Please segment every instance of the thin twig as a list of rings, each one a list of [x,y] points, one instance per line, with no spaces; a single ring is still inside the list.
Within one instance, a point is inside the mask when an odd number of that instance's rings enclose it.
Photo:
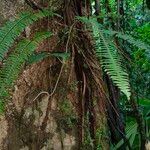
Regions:
[[[25,0],[25,3],[29,5],[33,10],[39,10],[43,11],[42,7],[40,6],[35,2],[31,0]]]

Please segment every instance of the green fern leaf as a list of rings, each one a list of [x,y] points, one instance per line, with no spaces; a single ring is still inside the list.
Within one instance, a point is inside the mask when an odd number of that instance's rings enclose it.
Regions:
[[[20,16],[13,21],[8,21],[0,30],[0,61],[2,61],[5,53],[7,53],[8,49],[11,47],[15,40],[26,27],[30,25],[36,21],[45,17],[54,15],[55,14],[49,11],[45,10],[44,11],[40,11],[37,13],[27,12],[23,12],[25,13],[20,14]]]
[[[131,94],[130,92],[130,88],[129,84],[128,75],[124,68],[122,66],[121,60],[118,53],[117,52],[116,48],[111,40],[108,43],[108,39],[107,41],[106,38],[103,33],[100,29],[98,24],[96,21],[92,20],[91,23],[92,23],[92,27],[93,35],[95,39],[96,45],[96,53],[101,62],[102,66],[107,73],[111,78],[113,81],[127,97],[129,99]]]
[[[131,36],[126,34],[124,34],[120,32],[109,30],[103,30],[103,33],[113,36],[115,36],[126,41],[131,44],[141,49],[147,50],[146,51],[149,55],[150,53],[150,46],[140,40],[138,40]]]
[[[127,97],[129,99],[131,94],[129,82],[128,75],[125,68],[123,66],[121,61],[121,57],[119,57],[119,53],[118,53],[116,48],[114,44],[112,39],[103,34],[103,32],[100,27],[96,19],[90,18],[91,19],[81,18],[81,17],[78,19],[87,24],[92,33],[94,39],[95,45],[96,55],[99,59],[101,64],[104,69],[105,72],[110,76],[112,80],[118,87]]]
[[[50,56],[48,52],[44,52],[40,53],[34,54],[30,56],[27,62],[27,65],[32,65],[30,64],[36,63],[44,59],[44,58],[48,58],[46,57]]]
[[[40,42],[49,37],[52,35],[50,32],[40,32],[39,34],[38,32],[32,40],[25,39],[19,42],[16,48],[13,52],[8,58],[8,59],[4,61],[4,65],[0,71],[0,100],[3,101],[7,96],[8,98],[9,93],[9,89],[13,87],[15,80],[17,79],[21,69],[26,61],[27,61],[29,56],[31,56],[37,47]]]

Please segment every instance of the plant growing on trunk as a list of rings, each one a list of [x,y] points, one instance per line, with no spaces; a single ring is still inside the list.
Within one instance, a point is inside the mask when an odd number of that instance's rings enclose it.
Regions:
[[[61,16],[43,8],[39,7],[34,7],[39,12],[27,12],[23,13],[13,21],[8,22],[0,29],[0,61],[2,61],[2,65],[0,69],[0,108],[5,105],[5,103],[10,96],[10,91],[18,77],[25,63],[30,64],[41,60],[46,57],[50,56],[57,57],[61,63],[61,69],[53,91],[50,96],[54,94],[59,83],[60,78],[65,65],[66,61],[71,57],[75,73],[77,82],[78,106],[77,110],[78,116],[78,138],[79,136],[78,143],[81,148],[83,143],[87,145],[89,141],[93,148],[100,147],[104,148],[106,144],[102,141],[108,141],[106,133],[106,108],[108,111],[107,103],[115,113],[115,116],[120,117],[118,110],[116,110],[117,102],[112,103],[110,100],[109,93],[105,85],[105,81],[102,79],[106,72],[108,77],[119,90],[126,95],[127,99],[130,100],[131,95],[131,91],[129,83],[128,71],[123,63],[124,59],[120,53],[115,41],[116,37],[122,39],[139,48],[147,50],[150,48],[141,41],[135,40],[132,36],[123,34],[117,31],[107,30],[100,23],[96,16],[91,16],[91,4],[89,0],[82,2],[79,1],[71,2],[64,0],[64,8],[61,12]],[[51,37],[52,33],[48,31],[37,32],[33,37],[25,38],[15,44],[16,40],[24,30],[28,26],[33,24],[40,19],[45,18],[55,17],[55,16],[59,17],[63,20],[63,24],[59,22],[63,27],[65,32],[63,37],[60,34],[60,41],[65,45],[62,53],[56,52],[48,53],[46,52],[35,55],[34,52],[40,43],[47,38]],[[101,132],[96,135],[96,124],[99,118],[95,112],[95,102],[103,116],[101,117],[104,121],[104,125],[97,129]],[[129,143],[124,132],[121,131],[122,139],[129,144],[127,144],[129,148],[133,141]],[[27,0],[29,5],[33,6],[35,4]],[[111,12],[108,4],[106,10],[110,13]],[[114,26],[113,20],[110,16],[109,19]],[[99,14],[99,9],[96,7],[96,13]],[[118,24],[124,23],[123,22],[118,19]],[[13,46],[16,47],[11,50],[9,49]],[[108,1],[106,1],[107,5]]]

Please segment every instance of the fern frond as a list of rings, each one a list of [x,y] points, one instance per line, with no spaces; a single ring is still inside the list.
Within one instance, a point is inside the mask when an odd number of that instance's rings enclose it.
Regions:
[[[98,25],[103,33],[104,34],[110,35],[110,36],[114,37],[114,36],[126,41],[134,46],[138,47],[138,48],[146,50],[147,54],[149,54],[150,56],[150,45],[149,45],[138,39],[137,39],[130,35],[126,34],[116,31],[103,29],[102,25],[100,24],[98,24]],[[77,17],[77,19],[84,23],[89,24],[90,22],[87,18],[83,17]]]
[[[36,53],[35,55],[35,53],[30,56],[27,62],[27,65],[31,65],[31,64],[39,62],[44,59],[50,56],[48,52],[43,52],[41,53]]]
[[[5,60],[4,65],[0,71],[0,100],[3,101],[9,94],[9,89],[12,88],[15,81],[17,79],[21,69],[22,69],[23,65],[24,65],[25,61],[27,61],[29,56],[31,56],[37,47],[40,42],[49,37],[52,35],[50,32],[40,32],[39,34],[38,32],[32,40],[25,39],[19,42],[16,48],[13,52],[8,58],[9,59]]]
[[[54,15],[55,14],[47,10],[43,10],[45,11],[40,11],[36,13],[30,12],[25,12],[21,14],[20,15],[20,16],[13,21],[8,21],[0,30],[0,61],[2,61],[5,53],[7,53],[8,49],[11,47],[15,40],[26,27],[32,24],[36,21],[45,17]]]
[[[147,53],[150,53],[150,46],[140,40],[138,40],[131,36],[130,35],[124,34],[120,32],[109,30],[103,30],[103,33],[113,36],[117,37],[124,40],[133,45],[141,49],[143,49],[147,51]]]
[[[105,72],[109,75],[112,80],[118,87],[127,97],[129,99],[131,94],[130,89],[128,74],[122,64],[121,59],[121,58],[118,53],[114,43],[113,44],[113,40],[106,36],[100,28],[98,23],[96,19],[92,19],[86,20],[84,17],[83,22],[85,19],[85,23],[89,23],[87,24],[91,26],[89,26],[93,36],[95,44],[96,55],[99,59],[101,64],[104,69]]]

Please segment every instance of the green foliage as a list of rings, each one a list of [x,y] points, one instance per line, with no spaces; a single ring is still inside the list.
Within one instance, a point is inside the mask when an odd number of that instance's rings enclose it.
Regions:
[[[131,78],[130,81],[132,89],[136,93],[139,112],[142,114],[146,130],[146,136],[150,137],[150,100],[148,97],[150,93],[149,75],[150,65],[149,66],[150,61],[147,59],[150,55],[150,35],[150,23],[145,24],[146,17],[144,17],[146,12],[143,10],[142,1],[138,0],[128,1],[123,1],[124,10],[118,10],[119,2],[114,0],[107,1],[103,0],[100,5],[100,15],[96,17],[103,19],[103,24],[99,24],[96,19],[78,18],[83,22],[87,24],[89,29],[90,29],[95,49],[95,53],[100,62],[101,65],[106,73],[110,76],[112,80],[127,97],[129,99],[131,95],[128,74],[122,62],[123,60],[113,40],[116,39],[123,44],[124,50],[128,52],[132,59],[132,63],[129,74]],[[45,52],[36,54],[34,52],[38,45],[40,43],[45,39],[51,36],[51,32],[42,32],[36,33],[32,39],[24,39],[17,44],[16,45],[15,41],[28,25],[32,25],[36,21],[45,17],[57,15],[47,10],[43,10],[35,13],[29,12],[23,13],[14,20],[6,23],[0,30],[0,61],[4,61],[0,70],[0,113],[4,111],[5,102],[10,96],[11,89],[13,88],[15,82],[25,63],[30,64],[38,62],[45,58],[50,56],[58,58],[62,63],[70,58],[70,53],[56,52],[49,53]],[[60,109],[60,115],[58,118],[58,124],[60,124],[66,128],[72,128],[77,123],[77,119],[72,107],[66,98],[61,101],[59,109]],[[126,126],[126,135],[132,148],[136,149],[140,147],[140,138],[138,129],[138,125],[136,121],[135,116],[130,114],[124,117]],[[87,121],[87,125],[85,122],[85,130],[84,149],[93,149],[93,142],[91,138]],[[128,113],[126,112],[134,111],[128,102],[123,104],[124,115]],[[118,149],[127,144],[122,140],[115,145],[112,144],[112,149]],[[103,138],[107,134],[97,130],[96,135],[100,143]],[[115,31],[116,28],[121,31],[130,31],[133,36],[125,34],[121,32]],[[9,49],[12,45],[16,48],[9,53],[7,59],[5,56]],[[77,83],[73,83],[71,89],[74,93]],[[122,16],[123,18],[123,22],[118,26]],[[102,145],[99,144],[97,149],[102,149]],[[95,0],[92,0],[93,6],[92,8],[95,9],[94,4]],[[106,30],[106,26],[114,30]],[[108,12],[107,10],[110,5],[110,9]],[[116,105],[117,103],[112,103],[112,105]],[[121,27],[122,24],[125,27]],[[133,30],[137,31],[133,32]]]
[[[55,14],[47,10],[42,10],[44,11],[40,11],[36,13],[29,12],[25,12],[23,13],[13,21],[8,21],[0,30],[0,61],[2,60],[5,54],[8,50],[13,44],[15,40],[26,27],[32,24],[36,21],[45,17],[51,16]]]
[[[129,122],[126,128],[126,136],[129,141],[131,147],[133,148],[134,146],[133,147],[134,141],[135,140],[137,133],[138,135],[137,128],[137,124],[134,122]],[[119,150],[117,149],[121,148],[121,145],[122,147],[124,143],[123,139],[117,143],[112,149],[113,150]]]
[[[5,60],[4,64],[0,71],[0,101],[2,101],[9,95],[9,91],[11,87],[12,89],[15,80],[16,80],[19,74],[21,69],[26,61],[27,61],[29,56],[32,55],[32,54],[37,47],[39,43],[43,41],[45,39],[51,36],[51,33],[49,32],[39,32],[41,33],[37,33],[32,40],[25,39],[19,42],[16,47],[14,51],[10,55],[7,60]]]
[[[70,53],[64,52],[65,53],[61,52],[55,52],[50,54],[52,55],[51,56],[56,57],[61,61],[59,62],[63,63],[67,61],[70,56]]]
[[[146,135],[148,137],[150,137],[150,99],[139,99],[139,104],[143,117],[145,123]]]
[[[30,56],[27,62],[28,65],[38,62],[44,59],[45,58],[49,57],[49,56],[58,58],[60,61],[61,62],[63,63],[63,60],[65,63],[66,59],[67,61],[70,56],[70,53],[66,53],[65,51],[65,53],[59,52],[50,52],[52,53],[48,52],[43,52],[41,53],[34,54]]]
[[[119,82],[115,80],[117,79],[116,78],[121,81],[122,80],[119,76],[112,74],[109,73],[112,72],[112,67],[111,69],[110,65],[115,69],[113,65],[112,64],[120,66],[121,67],[117,67],[116,72],[118,72],[117,69],[122,69],[121,73],[122,72],[125,72],[125,69],[122,68],[122,63],[121,65],[120,60],[121,60],[118,55],[117,50],[113,42],[113,38],[118,38],[125,41],[138,48],[140,49],[137,52],[139,51],[141,55],[145,55],[145,57],[149,58],[150,54],[149,48],[150,50],[150,45],[146,44],[149,43],[145,40],[147,36],[146,34],[144,37],[143,32],[143,30],[149,35],[149,24],[146,25],[140,29],[138,29],[138,31],[140,34],[140,35],[144,40],[134,38],[134,37],[130,35],[124,34],[120,32],[109,30],[104,29],[102,25],[98,24],[96,21],[96,19],[89,19],[89,20],[85,18],[79,18],[81,21],[89,25],[89,24],[93,24],[95,21],[92,31],[95,35],[94,35],[96,40],[100,43],[98,46],[96,42],[96,50],[101,47],[102,50],[98,52],[101,62],[102,65],[107,73],[109,74],[113,81],[119,87],[121,91],[127,95],[128,95],[127,97],[129,98],[129,84],[127,84],[128,80],[128,77],[124,77],[129,75],[126,74],[122,76],[119,71],[119,75],[125,79],[126,80],[124,83],[125,87],[120,81],[120,85]],[[139,59],[139,53],[135,53],[135,57],[138,57],[138,58],[136,61],[137,64],[140,63],[142,68],[145,70],[149,70],[149,63],[148,59],[142,57]],[[111,55],[112,56],[111,63],[110,60],[106,66],[106,59],[110,58]],[[112,63],[112,60],[114,60],[116,61]],[[106,53],[106,52],[110,52],[111,53]],[[109,37],[111,36],[112,38]],[[105,40],[108,39],[110,40]],[[116,63],[117,65],[114,64]],[[97,32],[96,30],[97,28]],[[94,32],[95,30],[95,34]],[[105,50],[104,48],[105,46]],[[105,58],[105,62],[104,60]],[[109,72],[108,70],[109,68]],[[124,86],[124,90],[123,88]]]
[[[105,72],[110,76],[113,81],[118,87],[127,97],[129,100],[131,95],[129,82],[128,77],[128,75],[125,68],[123,66],[121,60],[121,56],[120,58],[118,51],[117,53],[117,49],[114,44],[112,39],[108,39],[108,38],[103,32],[100,27],[100,26],[96,20],[95,19],[91,19],[87,20],[84,18],[83,17],[83,21],[91,25],[91,28],[92,34],[94,38],[95,42],[95,46],[96,54],[99,59],[101,64],[104,69]]]
[[[77,121],[76,115],[73,109],[73,106],[72,105],[67,98],[66,99],[62,99],[58,102],[58,106],[60,111],[60,115],[58,119],[59,119],[59,123],[60,123],[62,127],[63,125],[65,129],[67,129],[72,128],[76,125]]]
[[[138,48],[146,50],[148,54],[150,53],[149,48],[150,50],[150,46],[140,40],[138,40],[131,36],[126,34],[123,34],[120,32],[109,30],[103,30],[103,32],[112,36],[120,38],[126,41],[134,46],[138,47]]]
[[[136,92],[137,97],[140,98],[150,99],[150,82],[149,78],[150,74],[150,52],[148,49],[147,51],[141,48],[136,49],[138,48],[133,47],[131,53],[130,51],[132,62],[130,69],[130,77],[132,89]],[[147,23],[140,27],[137,27],[134,32],[135,38],[139,39],[145,43],[149,44],[150,46],[150,27],[149,23]]]
[[[46,59],[49,55],[49,53],[47,52],[41,52],[43,53],[39,53],[35,54],[35,53],[31,55],[28,59],[27,64],[30,65],[34,63],[36,63],[44,59],[45,57]]]
[[[10,90],[13,86],[16,79],[17,79],[20,72],[24,64],[29,58],[37,47],[40,42],[49,37],[52,35],[50,32],[40,32],[36,33],[34,37],[30,40],[25,38],[18,43],[14,51],[12,51],[8,57],[9,58],[4,59],[5,54],[8,52],[9,48],[13,45],[15,41],[24,30],[26,27],[32,24],[36,21],[45,17],[52,16],[55,14],[47,10],[43,10],[36,13],[29,12],[25,12],[23,13],[13,21],[8,21],[0,30],[0,61],[4,60],[3,61],[3,64],[0,70],[0,111],[1,113],[4,109],[6,98],[9,98]]]
[[[141,141],[138,128],[138,125],[136,121],[134,111],[132,107],[129,103],[125,103],[127,104],[124,104],[122,109],[124,113],[125,114],[126,114],[125,118],[126,124],[126,136],[133,150],[134,149],[139,149],[140,145],[140,139]],[[150,100],[148,99],[139,99],[138,102],[138,109],[140,113],[142,116],[144,125],[146,132],[146,137],[149,138],[150,136],[150,108],[149,110],[150,106]],[[112,150],[116,150],[123,146],[123,144],[125,144],[123,140],[120,140],[117,144],[113,146]]]
[[[4,101],[0,101],[0,115],[3,114],[5,106]]]
[[[150,44],[150,23],[147,23],[142,26],[137,28],[136,31],[138,34],[138,38],[139,38],[143,41],[149,44]]]
[[[88,29],[90,29],[94,38],[96,53],[101,62],[102,66],[109,75],[112,79],[113,83],[116,77],[119,83],[122,79],[117,75],[111,74],[112,70],[114,74],[114,70],[115,68],[115,73],[118,72],[125,81],[125,82],[129,83],[128,76],[122,65],[121,61],[121,57],[117,55],[119,55],[115,46],[114,45],[114,38],[117,38],[119,42],[125,41],[123,46],[125,51],[126,50],[129,54],[130,53],[132,60],[130,74],[130,80],[132,85],[132,89],[136,88],[138,89],[134,92],[137,92],[137,98],[140,96],[138,95],[145,97],[145,96],[149,96],[148,94],[150,90],[149,81],[149,65],[150,47],[149,42],[150,44],[149,35],[149,24],[147,24],[139,28],[135,31],[139,33],[130,35],[121,33],[121,32],[109,30],[104,29],[103,25],[97,23],[96,19],[92,19],[80,18],[78,19],[80,20],[88,25]],[[140,137],[138,129],[138,125],[135,119],[134,113],[133,116],[129,115],[127,115],[125,120],[124,120],[126,124],[126,136],[129,141],[130,144],[133,149],[136,149],[140,147]],[[149,107],[150,109],[149,99],[141,99],[137,99],[137,102],[139,106],[139,113],[141,113],[143,117],[143,121],[145,125],[146,131],[146,136],[149,137],[150,135],[150,125],[149,127],[150,121],[150,114]],[[119,144],[113,145],[111,149],[115,150],[119,149],[126,144],[123,139],[117,143]],[[125,102],[122,107],[128,109],[123,113],[125,114],[129,111],[134,111],[133,109],[130,105],[128,106]],[[129,85],[130,84],[125,84],[128,85],[124,87],[129,90],[125,93],[129,92],[130,94]],[[121,89],[122,88],[121,84],[119,85],[115,84]],[[121,71],[122,69],[121,73],[118,71],[118,67]],[[125,76],[121,74],[125,71]],[[123,88],[122,93],[124,90]],[[125,48],[128,47],[128,49]],[[134,80],[132,79],[135,78]]]

